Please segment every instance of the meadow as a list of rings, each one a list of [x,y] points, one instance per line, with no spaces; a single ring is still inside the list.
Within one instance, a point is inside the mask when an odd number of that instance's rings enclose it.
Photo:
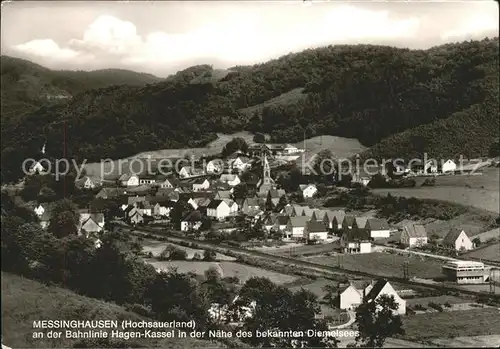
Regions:
[[[439,312],[413,315],[404,317],[403,322],[406,333],[405,338],[411,340],[427,340],[433,338],[449,338],[470,336],[491,335],[500,334],[500,311],[495,308],[486,308],[484,309],[476,309],[460,311],[446,312]]]
[[[292,282],[297,279],[297,277],[270,271],[233,262],[207,262],[177,261],[161,261],[150,259],[146,259],[146,261],[156,268],[167,271],[172,268],[177,268],[178,273],[184,273],[193,272],[199,275],[203,275],[204,272],[210,268],[216,268],[222,277],[237,277],[242,284],[252,277],[265,277],[277,284],[284,284]]]
[[[192,259],[197,252],[202,258],[203,256],[204,250],[200,249],[195,249],[179,245],[162,242],[157,240],[149,239],[142,239],[141,243],[143,247],[143,252],[147,253],[151,252],[154,257],[158,257],[162,252],[168,245],[173,245],[178,248],[186,251],[187,255],[187,259]],[[236,260],[236,258],[222,254],[216,252],[216,260],[232,261]]]
[[[365,254],[340,254],[336,256],[324,256],[306,257],[302,259],[315,263],[332,266],[342,266],[345,270],[359,271],[374,274],[380,276],[398,276],[403,277],[403,263],[408,260],[408,268],[409,276],[427,279],[439,277],[442,275],[441,271],[442,261],[434,259],[425,258],[421,256],[411,255],[407,257],[397,254],[393,254],[381,252],[376,252]]]
[[[484,248],[476,250],[466,254],[465,255],[469,257],[481,258],[494,261],[500,261],[500,248],[499,243],[497,243],[488,246]]]
[[[500,211],[500,186],[499,182],[500,174],[500,168],[486,168],[481,175],[470,175],[442,176],[436,177],[436,185],[431,187],[376,189],[371,190],[374,194],[385,195],[389,193],[394,196],[413,197],[421,199],[433,199],[447,201],[463,205],[470,206],[498,214]]]
[[[140,316],[114,304],[83,296],[62,288],[47,285],[9,273],[2,272],[1,276],[2,282],[1,288],[2,292],[2,334],[3,344],[13,348],[56,348],[71,347],[81,340],[64,338],[64,334],[60,339],[39,338],[33,340],[33,320],[108,320],[130,320],[137,321],[150,319]],[[223,344],[210,341],[203,341],[187,338],[174,338],[170,339],[141,339],[137,341],[133,339],[126,342],[115,343],[115,347],[138,347],[181,348],[219,348]]]

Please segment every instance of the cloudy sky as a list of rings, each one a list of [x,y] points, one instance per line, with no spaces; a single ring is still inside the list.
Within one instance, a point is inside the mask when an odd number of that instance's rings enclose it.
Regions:
[[[287,1],[203,1],[199,2],[183,1],[138,2],[126,1],[107,2],[75,1],[17,1],[2,3],[1,20],[1,53],[24,58],[54,69],[70,69],[89,70],[105,68],[123,68],[164,76],[194,64],[208,63],[220,68],[262,62],[284,54],[322,45],[356,43],[388,44],[401,47],[424,48],[444,43],[498,36],[498,6],[495,1],[477,0],[468,2],[384,1],[349,2],[333,1],[305,3],[301,0]]]

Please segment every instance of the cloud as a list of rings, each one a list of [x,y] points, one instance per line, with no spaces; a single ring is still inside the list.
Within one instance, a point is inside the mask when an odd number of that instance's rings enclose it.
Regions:
[[[314,5],[300,6],[302,16],[294,16],[291,11],[289,16],[284,6],[281,15],[266,17],[262,11],[222,11],[213,16],[212,21],[184,32],[174,33],[159,30],[143,34],[139,34],[135,24],[109,15],[101,15],[87,27],[80,38],[74,38],[60,45],[51,39],[34,40],[15,46],[16,50],[27,55],[54,59],[69,65],[85,64],[93,66],[106,63],[114,67],[123,67],[145,71],[171,73],[172,68],[195,62],[211,63],[215,61],[222,65],[250,64],[264,61],[281,55],[311,47],[331,44],[358,43],[386,44],[420,42],[424,37],[428,45],[428,38],[432,39],[434,44],[471,35],[476,36],[491,30],[498,30],[497,15],[490,16],[485,21],[482,13],[475,12],[464,20],[460,19],[457,24],[444,24],[434,21],[432,30],[427,26],[430,17],[424,15],[398,14],[390,11],[364,8],[353,5],[339,5],[327,8]]]

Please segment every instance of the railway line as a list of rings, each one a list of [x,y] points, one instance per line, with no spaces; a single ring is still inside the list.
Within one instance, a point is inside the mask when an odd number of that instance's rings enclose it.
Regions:
[[[378,278],[382,276],[360,271],[348,270],[334,266],[328,266],[306,261],[283,256],[269,254],[264,252],[247,249],[226,244],[221,244],[210,241],[202,241],[181,236],[175,234],[167,235],[159,233],[158,230],[142,227],[139,229],[126,226],[120,226],[120,228],[136,234],[144,236],[146,234],[160,238],[169,240],[173,243],[181,241],[183,242],[196,244],[202,248],[204,247],[214,249],[223,254],[229,251],[250,256],[259,257],[266,260],[284,263],[303,267],[312,270],[321,271],[338,275],[347,275],[368,278]],[[428,288],[448,292],[457,292],[463,294],[477,296],[489,296],[500,300],[500,295],[483,292],[464,289],[463,288],[439,284],[434,284],[406,279],[399,277],[383,277],[389,281],[410,286]]]

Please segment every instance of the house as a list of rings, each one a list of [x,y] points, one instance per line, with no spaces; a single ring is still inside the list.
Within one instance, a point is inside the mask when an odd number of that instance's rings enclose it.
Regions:
[[[139,176],[139,185],[151,185],[156,184],[156,177],[157,176],[147,174]]]
[[[231,199],[232,195],[231,191],[227,191],[219,190],[221,191],[217,191],[216,196],[215,194],[214,199],[220,200],[225,199]]]
[[[452,173],[456,171],[457,167],[456,163],[453,160],[449,159],[447,161],[443,163],[441,167],[442,169],[442,173]]]
[[[328,229],[330,227],[330,223],[326,210],[321,210],[317,209],[315,210],[314,210],[312,215],[311,217],[311,221],[322,221]]]
[[[416,246],[421,246],[427,244],[428,240],[427,233],[423,225],[414,224],[410,224],[405,226],[401,234],[400,241],[403,245],[411,247]]]
[[[192,189],[194,192],[203,191],[207,190],[210,186],[210,182],[206,179],[198,179],[194,181],[192,185]]]
[[[152,205],[152,215],[158,217],[162,217],[169,216],[170,212],[175,205],[175,202],[167,199],[163,200],[158,200],[158,198],[154,198],[150,200],[150,204]]]
[[[228,206],[230,210],[230,214],[234,214],[238,212],[238,205],[234,200],[228,199],[222,199]]]
[[[471,250],[475,247],[473,243],[465,232],[464,230],[458,229],[452,229],[445,237],[442,242],[442,245],[446,247],[451,248],[458,251],[464,251]]]
[[[371,290],[372,286],[370,283],[362,282],[350,281],[348,284],[342,285],[338,288],[337,293],[338,307],[343,310],[353,310],[360,305],[363,301],[363,297]]]
[[[207,216],[216,219],[220,220],[224,219],[230,215],[231,211],[231,209],[225,201],[218,199],[216,199],[211,201],[209,205],[207,207]]]
[[[172,188],[159,188],[155,195],[157,197],[167,197],[168,199],[173,201],[176,202],[179,200],[180,196],[180,192]]]
[[[308,241],[323,241],[327,240],[328,236],[328,228],[324,221],[308,221],[304,229],[304,239]]]
[[[299,187],[302,192],[302,194],[305,199],[310,198],[312,198],[317,192],[318,191],[316,185],[312,184],[303,184],[299,185]]]
[[[45,174],[46,170],[46,169],[41,163],[41,161],[35,161],[29,169],[29,174]]]
[[[342,228],[345,232],[346,231],[355,227],[357,228],[356,223],[356,219],[354,216],[350,215],[345,215],[343,220],[342,223]]]
[[[273,226],[271,230],[278,231],[282,231],[286,230],[287,225],[289,217],[284,215],[277,215],[275,218]]]
[[[39,217],[41,217],[48,208],[51,205],[47,203],[42,203],[40,204],[34,208],[34,210],[35,214]]]
[[[228,191],[232,193],[233,189],[233,187],[226,183],[221,182],[218,180],[213,182],[212,181],[211,188],[212,189],[216,191]]]
[[[45,207],[45,209],[43,213],[39,218],[40,222],[40,226],[44,229],[45,229],[49,226],[50,220],[52,217],[52,213],[51,208],[47,207]]]
[[[371,253],[371,242],[369,233],[364,229],[360,229],[355,226],[355,222],[353,227],[350,229],[344,230],[340,240],[340,244],[345,254],[346,253]]]
[[[77,188],[88,189],[92,189],[96,188],[99,184],[98,182],[94,180],[87,176],[84,177],[76,181],[75,182],[75,186],[79,187]]]
[[[371,179],[371,175],[367,174],[366,172],[361,170],[362,171],[357,171],[354,173],[352,175],[351,183],[354,184],[359,184],[363,186],[367,186]]]
[[[286,144],[282,152],[283,155],[289,155],[298,153],[303,152],[304,152],[304,149],[300,149],[292,145],[288,144]]]
[[[389,225],[386,219],[373,219],[371,218],[366,221],[365,229],[370,233],[370,237],[375,239],[376,238],[386,238],[390,237],[390,234],[392,230]]]
[[[125,212],[126,220],[130,223],[128,224],[134,225],[144,223],[144,216],[140,209],[134,206],[127,208]]]
[[[127,197],[127,205],[130,206],[136,205],[138,203],[146,200],[146,197],[144,196],[135,195],[137,196],[133,196]]]
[[[423,172],[426,173],[437,173],[438,169],[437,163],[433,160],[428,160],[424,165]]]
[[[248,157],[244,156],[237,156],[236,158],[232,159],[229,160],[229,164],[231,169],[240,172],[246,171],[245,170],[250,167],[249,163],[250,159]]]
[[[93,213],[89,215],[89,217],[82,221],[79,230],[79,232],[84,233],[87,237],[89,233],[97,233],[102,231],[104,227],[104,214],[100,213],[96,214],[97,213]]]
[[[329,222],[329,228],[334,230],[335,231],[336,231],[342,228],[342,224],[346,215],[344,210],[326,210],[326,214],[328,218]]]
[[[259,192],[257,193],[257,197],[261,199],[261,203],[264,205],[266,202],[269,196],[270,196],[273,207],[278,205],[281,198],[282,197],[286,195],[285,191],[281,189],[277,190],[276,189],[272,189],[267,192]]]
[[[304,237],[304,230],[308,221],[310,220],[310,217],[304,216],[296,216],[294,217],[289,217],[286,228],[287,235],[291,238],[296,239],[300,239]]]
[[[161,188],[175,188],[178,183],[178,180],[172,178],[168,178],[162,179],[157,178],[155,182],[155,184]]]
[[[189,178],[201,176],[205,175],[205,172],[201,169],[194,168],[193,166],[183,166],[179,172],[179,177],[185,179],[185,178]]]
[[[209,161],[206,166],[206,169],[207,173],[211,174],[215,174],[222,173],[224,168],[224,163],[222,160],[218,159],[214,159],[214,160]]]
[[[129,187],[137,186],[140,184],[139,179],[139,177],[135,174],[122,174],[124,175],[120,176],[119,181],[120,182],[122,186]]]
[[[391,284],[387,280],[383,279],[379,279],[372,283],[371,290],[365,295],[364,300],[368,302],[376,301],[378,299],[383,295],[392,296],[398,305],[398,309],[394,311],[394,313],[402,315],[406,314],[406,301],[399,296]]]
[[[278,214],[274,213],[269,213],[263,220],[263,224],[266,231],[270,232],[275,226],[275,222],[278,216]]]
[[[360,229],[365,229],[367,221],[367,218],[365,217],[356,217],[355,219],[357,228]]]
[[[241,181],[238,175],[234,174],[222,174],[219,179],[220,182],[225,183],[233,187],[241,183]]]
[[[137,202],[135,205],[140,212],[145,216],[152,216],[153,214],[153,209],[150,203],[149,202],[144,200],[144,201]]]
[[[248,214],[251,212],[260,210],[259,200],[256,198],[245,198],[241,206],[241,210],[244,214]]]
[[[98,199],[103,199],[105,200],[117,198],[126,194],[127,193],[124,189],[120,188],[104,187],[96,194],[95,198]]]
[[[189,213],[181,220],[181,231],[196,230],[197,230],[201,227],[202,223],[202,213],[199,211],[193,211]]]

